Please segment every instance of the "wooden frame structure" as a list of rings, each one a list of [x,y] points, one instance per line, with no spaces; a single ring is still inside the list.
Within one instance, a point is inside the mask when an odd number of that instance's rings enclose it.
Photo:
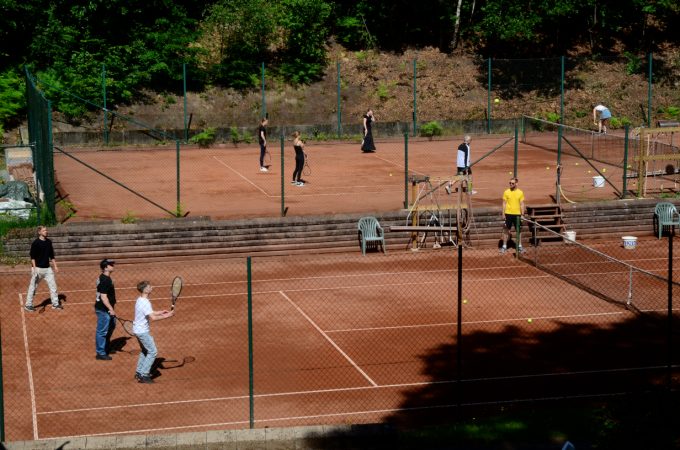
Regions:
[[[644,197],[646,193],[646,184],[648,165],[650,161],[680,161],[680,151],[676,154],[671,154],[649,155],[650,147],[650,136],[659,134],[680,132],[680,127],[662,127],[658,128],[644,128],[640,129],[639,134],[640,143],[638,155],[634,159],[637,165],[638,184],[637,195],[638,198]]]

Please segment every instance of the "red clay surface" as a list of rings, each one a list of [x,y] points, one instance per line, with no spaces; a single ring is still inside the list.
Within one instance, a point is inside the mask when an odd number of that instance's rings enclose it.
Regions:
[[[357,144],[337,143],[308,143],[307,148],[312,174],[303,178],[310,182],[302,188],[290,184],[294,163],[292,145],[286,141],[284,150],[285,166],[281,177],[281,145],[273,139],[270,145],[272,164],[268,173],[259,172],[259,147],[251,145],[236,148],[223,145],[208,149],[182,147],[180,153],[180,209],[195,216],[204,215],[214,218],[234,218],[280,216],[282,208],[282,193],[289,215],[314,215],[374,211],[393,211],[404,208],[405,192],[405,146],[403,140],[378,142],[376,153],[362,154]],[[167,217],[163,209],[175,212],[177,201],[176,150],[173,146],[150,149],[115,148],[108,150],[65,149],[72,155],[161,206],[154,206],[64,154],[55,152],[56,173],[62,189],[78,210],[73,220],[120,219],[129,214],[138,218]],[[511,136],[484,136],[473,136],[472,160],[484,158],[473,167],[474,206],[500,205],[500,199],[514,168],[514,141]],[[595,167],[620,191],[623,184],[622,169],[600,163],[591,168],[584,159],[564,154],[562,158],[562,190],[569,200],[577,201],[618,198],[614,189],[607,183],[602,187],[594,187]],[[555,192],[557,153],[519,143],[517,174],[529,204],[551,203]],[[434,183],[442,183],[455,174],[455,155],[460,139],[431,141],[413,138],[408,144],[408,174],[428,175]],[[664,186],[665,191],[678,187],[675,179],[649,177],[648,191]],[[547,133],[538,138],[552,144],[556,138]],[[436,195],[443,204],[448,202],[442,189]],[[627,189],[636,189],[636,181],[630,178]],[[510,138],[509,142],[488,156],[483,157]]]
[[[463,395],[478,401],[485,396],[498,401],[498,395],[519,395],[517,389],[502,390],[502,380],[533,380],[532,376],[548,373],[578,374],[664,365],[663,333],[650,312],[642,322],[638,314],[591,295],[510,256],[487,250],[465,250],[462,316],[463,372],[456,367],[457,327],[457,252],[445,249],[432,251],[283,258],[253,259],[254,417],[256,427],[394,420],[408,408],[439,408],[461,400],[450,393],[458,376],[470,381]],[[249,394],[246,263],[245,259],[117,265],[114,275],[119,300],[118,315],[131,319],[136,295],[133,287],[142,277],[157,285],[152,298],[156,308],[167,307],[170,279],[179,273],[186,280],[176,318],[151,324],[162,362],[154,385],[140,385],[133,380],[139,345],[118,328],[113,341],[118,350],[109,362],[95,361],[93,296],[97,268],[66,266],[58,275],[60,292],[66,296],[65,310],[27,313],[21,307],[29,275],[25,268],[0,273],[3,361],[7,439],[11,441],[87,435],[176,432],[249,427]],[[647,239],[623,256],[650,269],[664,267],[663,241]],[[620,243],[599,243],[603,252],[620,253]],[[43,284],[36,303],[48,297]]]

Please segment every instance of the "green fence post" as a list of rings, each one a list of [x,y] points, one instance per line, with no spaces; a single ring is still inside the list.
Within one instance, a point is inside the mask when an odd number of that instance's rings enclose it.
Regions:
[[[280,140],[281,155],[280,160],[281,168],[280,172],[281,184],[281,217],[285,217],[287,210],[285,206],[285,188],[284,165],[284,135],[281,133]]]
[[[176,200],[176,211],[175,213],[176,217],[180,217],[182,213],[181,201],[180,196],[180,141],[176,139]]]
[[[183,63],[183,112],[184,134],[184,142],[188,144],[188,133],[187,112],[187,94],[186,71],[186,63]]]
[[[408,129],[404,134],[404,209],[409,209],[408,196],[408,189],[409,185],[408,172]]]
[[[417,61],[414,57],[413,64],[413,112],[412,117],[413,115],[413,135],[415,138],[417,131]]]
[[[341,80],[340,63],[339,60],[336,64],[337,76],[337,135],[339,139],[342,134],[342,129],[341,106],[342,108],[341,99]]]
[[[626,124],[625,127],[624,147],[624,160],[623,171],[622,198],[626,199],[627,191],[627,179],[628,161],[629,139],[629,125]]]
[[[254,428],[254,396],[253,351],[253,339],[252,308],[252,281],[251,256],[248,256],[246,261],[247,263],[247,295],[248,301],[247,310],[248,318],[247,316],[248,324],[248,360],[249,382],[249,424],[251,429]]]
[[[518,128],[517,124],[515,124],[514,137],[514,166],[513,173],[515,178],[517,177],[518,167]]]
[[[0,323],[0,443],[5,442],[4,409],[3,381],[2,362],[2,328]]]
[[[652,55],[651,51],[648,55],[648,110],[647,127],[649,128],[651,127],[652,107]]]
[[[266,103],[265,84],[265,64],[266,63],[262,62],[261,67],[261,79],[262,101],[262,109],[261,118],[263,118],[267,117]]]
[[[487,69],[488,73],[488,78],[487,99],[487,134],[491,134],[491,96],[492,74],[492,60],[490,56],[488,59],[488,65]]]
[[[107,146],[109,142],[108,129],[108,116],[107,103],[106,80],[106,73],[105,64],[102,64],[102,82],[103,104],[103,130],[104,142]]]
[[[563,130],[563,127],[560,123],[558,126],[558,139],[557,154],[557,158],[556,165],[557,163],[556,180],[556,191],[555,198],[558,205],[560,204],[561,176],[560,178],[561,158],[561,146]]]
[[[561,78],[560,89],[561,93],[560,100],[560,124],[564,124],[564,92],[565,70],[565,57],[561,55]]]

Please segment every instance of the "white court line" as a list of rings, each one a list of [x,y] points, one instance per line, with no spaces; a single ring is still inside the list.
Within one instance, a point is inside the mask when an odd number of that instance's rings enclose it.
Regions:
[[[339,393],[359,391],[399,389],[435,385],[459,383],[457,380],[439,380],[437,381],[427,381],[370,386],[363,386],[286,392],[263,394],[254,394],[253,398],[267,398],[301,396],[320,394]],[[70,413],[100,411],[122,409],[167,406],[195,403],[205,403],[249,399],[248,395],[240,396],[218,397],[173,401],[145,403],[64,410],[45,411],[38,414],[45,415],[70,414]],[[484,377],[461,380],[461,383],[497,381],[546,377],[568,376],[635,371],[654,369],[665,369],[667,366],[647,366],[642,368],[636,367],[577,371],[557,373],[547,373],[516,375],[510,375],[494,377]],[[190,428],[195,426],[183,426],[171,428]],[[210,425],[196,425],[196,427]],[[121,434],[119,433],[106,433],[110,434]],[[676,365],[672,367],[680,367]]]
[[[227,168],[232,171],[248,183],[254,187],[267,197],[272,198],[277,198],[280,196],[274,196],[270,195],[265,191],[239,172],[215,156],[213,156],[214,159]]]
[[[565,315],[550,316],[514,318],[474,321],[463,321],[460,325],[472,325],[500,323],[518,321],[523,322],[530,318],[535,321],[542,320],[551,320],[577,318],[594,317],[629,314],[629,311],[618,311],[611,312]],[[458,323],[452,322],[445,323],[423,324],[394,326],[356,328],[340,329],[335,329],[323,330],[327,333],[358,332],[369,331],[377,331],[395,329],[424,328],[448,326],[456,327]]]
[[[37,420],[36,399],[30,354],[29,348],[25,315],[25,311],[22,306],[21,312],[22,314],[22,323],[24,343],[26,357],[29,388],[31,403],[32,426],[33,430],[33,436],[34,440],[39,439],[38,435]],[[21,293],[20,295],[20,304],[21,302]]]
[[[282,290],[278,292],[304,317],[348,362],[372,385],[375,387],[379,386],[349,357],[317,324],[313,320],[286,295]]]

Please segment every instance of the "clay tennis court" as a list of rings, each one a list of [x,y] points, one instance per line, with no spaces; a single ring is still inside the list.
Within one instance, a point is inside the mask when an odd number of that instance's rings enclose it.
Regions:
[[[609,303],[508,255],[498,255],[496,251],[467,249],[464,254],[462,324],[465,353],[462,374],[454,362],[457,342],[457,262],[455,250],[362,255],[334,255],[288,258],[260,258],[252,260],[253,416],[255,427],[389,421],[408,409],[436,412],[457,402],[450,394],[459,375],[467,381],[464,398],[512,398],[518,391],[502,389],[503,380],[524,380],[540,391],[532,377],[550,373],[617,370],[623,360],[628,367],[656,365],[664,349],[655,347],[650,333],[638,349],[628,341],[620,348],[610,340],[582,339],[621,328],[624,333],[636,332],[636,315],[618,305]],[[175,318],[151,324],[159,350],[160,365],[153,385],[140,385],[133,380],[139,345],[118,326],[112,341],[117,350],[112,361],[94,360],[94,280],[99,272],[91,267],[64,266],[58,276],[60,292],[66,296],[65,311],[25,312],[21,306],[28,278],[24,268],[2,273],[2,338],[6,420],[9,441],[89,435],[146,434],[246,427],[250,426],[247,263],[243,259],[117,265],[114,274],[120,317],[132,318],[136,283],[146,277],[157,287],[151,297],[156,309],[169,304],[169,283],[174,275],[182,275],[185,285]],[[664,257],[637,255],[649,268],[662,268]],[[600,243],[602,250],[618,251],[619,243]],[[48,297],[43,283],[35,302]],[[649,239],[649,248],[664,243]]]
[[[256,145],[233,147],[224,144],[208,149],[182,146],[180,152],[180,212],[195,216],[209,216],[215,219],[280,216],[283,209],[288,208],[287,215],[322,215],[342,213],[398,210],[404,208],[406,190],[412,203],[410,186],[405,190],[405,144],[403,140],[378,141],[377,153],[362,154],[355,143],[307,143],[306,150],[312,175],[302,177],[309,183],[302,188],[289,184],[295,167],[291,142],[285,141],[283,178],[281,174],[281,146],[274,138],[268,144],[272,162],[269,173],[259,172],[259,149]],[[71,220],[120,219],[130,214],[136,218],[162,218],[177,210],[177,152],[174,146],[154,148],[64,149],[70,156],[58,151],[55,155],[56,175],[62,191],[78,211]],[[473,166],[474,206],[500,205],[500,199],[514,170],[514,136],[483,136],[472,136],[472,161],[482,160]],[[519,143],[517,173],[528,204],[552,203],[555,192],[557,156],[555,152]],[[575,201],[619,198],[609,182],[620,190],[622,186],[622,169],[597,162],[597,171],[604,169],[608,182],[600,187],[594,187],[595,170],[579,157],[563,154],[561,160],[563,168],[561,181],[564,194]],[[429,176],[434,185],[441,184],[455,175],[455,154],[461,139],[429,140],[411,138],[408,143],[408,175]],[[666,189],[674,188],[673,180],[650,180],[650,189],[666,182]],[[435,195],[442,204],[451,203],[441,188]],[[556,137],[547,133],[535,139],[554,142]],[[154,202],[157,207],[125,189],[121,184]],[[84,163],[116,180],[118,185],[89,168]],[[630,179],[628,189],[635,189],[635,179]]]

